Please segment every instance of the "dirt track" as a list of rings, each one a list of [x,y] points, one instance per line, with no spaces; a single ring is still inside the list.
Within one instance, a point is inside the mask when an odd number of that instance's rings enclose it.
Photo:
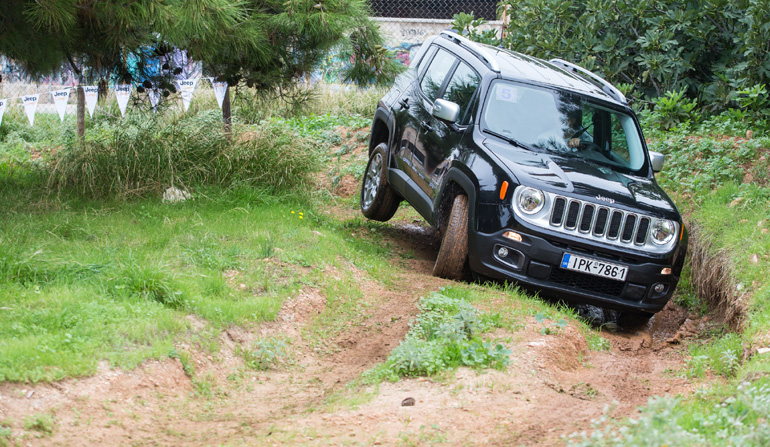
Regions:
[[[539,334],[536,320],[522,322],[524,327],[510,334],[500,330],[491,336],[506,339],[513,352],[511,365],[506,371],[459,370],[436,379],[408,379],[364,389],[347,390],[346,384],[385,358],[405,335],[419,298],[452,282],[430,276],[437,249],[436,236],[429,230],[410,220],[394,221],[384,236],[400,249],[415,255],[392,260],[398,273],[393,287],[385,288],[362,271],[355,272],[369,305],[364,322],[349,326],[329,344],[319,347],[307,339],[305,330],[327,303],[320,291],[310,289],[287,301],[275,322],[249,329],[233,328],[220,335],[222,350],[216,355],[186,346],[179,347],[194,352],[197,387],[185,373],[179,360],[149,362],[131,373],[102,368],[93,378],[33,386],[0,384],[0,419],[13,421],[14,434],[25,432],[20,421],[30,414],[49,412],[55,415],[56,426],[52,436],[36,438],[33,431],[23,443],[33,445],[417,445],[433,442],[454,445],[563,445],[562,436],[592,427],[590,423],[609,407],[614,417],[630,416],[653,395],[690,393],[696,385],[677,376],[686,354],[681,345],[666,342],[698,331],[698,321],[688,321],[685,311],[670,305],[644,327],[604,334],[611,344],[610,351],[590,351],[582,334],[570,325],[559,336]],[[290,338],[293,363],[272,371],[262,372],[245,369],[235,347],[267,335]],[[401,406],[403,399],[414,398],[414,406]],[[206,324],[191,318],[194,327]]]

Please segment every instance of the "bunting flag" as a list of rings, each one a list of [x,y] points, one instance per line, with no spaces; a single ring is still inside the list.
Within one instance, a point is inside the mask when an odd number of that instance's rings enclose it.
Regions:
[[[128,101],[131,95],[132,87],[128,84],[122,84],[120,85],[115,85],[114,90],[119,108],[122,116],[125,116],[125,113]]]
[[[149,98],[154,112],[157,112],[156,107],[159,101],[161,94],[159,90],[157,89],[149,89],[148,92]]]
[[[86,104],[90,117],[93,118],[93,114],[98,98],[98,86],[83,86]]]
[[[35,113],[39,98],[39,93],[34,95],[27,95],[22,97],[22,99],[25,111],[26,114],[30,123],[30,127],[34,125],[34,121]]]
[[[70,95],[71,89],[67,89],[65,90],[59,90],[51,92],[56,109],[60,117],[60,120],[63,122],[67,104]]]
[[[1,126],[2,120],[6,106],[6,101],[8,101],[4,99],[0,99],[0,124]]]
[[[183,102],[185,113],[188,109],[198,80],[198,78],[179,80],[177,82],[181,95]]]
[[[226,91],[228,87],[227,82],[214,82],[214,78],[210,78],[218,104],[221,110]]]

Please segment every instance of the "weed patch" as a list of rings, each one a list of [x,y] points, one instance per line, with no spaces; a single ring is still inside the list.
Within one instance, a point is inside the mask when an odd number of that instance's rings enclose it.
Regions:
[[[384,365],[372,370],[369,374],[375,381],[385,378],[393,379],[402,376],[434,375],[445,369],[463,366],[478,368],[494,367],[503,368],[509,364],[511,351],[500,344],[483,339],[479,336],[491,328],[490,318],[463,299],[435,292],[420,300],[420,315],[410,324],[410,329],[403,342],[395,348]]]

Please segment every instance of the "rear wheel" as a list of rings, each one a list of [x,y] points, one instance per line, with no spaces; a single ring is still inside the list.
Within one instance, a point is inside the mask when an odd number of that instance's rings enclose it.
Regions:
[[[381,143],[373,150],[366,168],[361,191],[360,204],[362,212],[367,218],[379,221],[387,221],[394,215],[398,207],[400,200],[398,196],[392,189],[387,181],[385,165],[387,158],[387,144]]]
[[[469,217],[467,196],[463,195],[458,195],[454,200],[451,212],[449,216],[442,240],[441,245],[433,271],[433,275],[449,279],[458,280],[464,279],[466,272],[468,249],[468,225]]]

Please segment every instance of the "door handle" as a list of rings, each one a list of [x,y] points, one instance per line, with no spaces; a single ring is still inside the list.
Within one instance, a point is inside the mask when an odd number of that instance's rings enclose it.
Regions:
[[[421,125],[426,131],[431,132],[433,131],[433,127],[426,121],[422,121]]]

